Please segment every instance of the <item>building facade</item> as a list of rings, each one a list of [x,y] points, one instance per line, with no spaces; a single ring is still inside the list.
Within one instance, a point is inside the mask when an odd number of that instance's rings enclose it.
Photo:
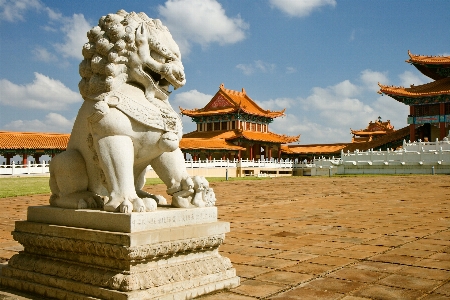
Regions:
[[[226,89],[222,83],[218,91],[206,106],[200,109],[186,109],[180,108],[182,114],[190,117],[197,125],[197,130],[184,135],[180,145],[183,152],[188,153],[195,159],[221,159],[225,158],[248,159],[269,159],[281,157],[281,145],[298,141],[300,136],[289,136],[276,134],[269,130],[269,124],[276,118],[284,115],[284,111],[275,111],[265,110],[249,97],[244,89],[237,91]]]
[[[408,51],[410,59],[406,61],[414,66],[423,74],[435,81],[425,84],[416,86],[412,85],[408,88],[402,87],[379,85],[380,89],[379,93],[387,95],[404,104],[409,106],[410,110],[407,120],[410,130],[410,141],[424,140],[428,140],[433,141],[437,139],[441,140],[448,135],[450,120],[450,56],[434,56],[414,55]]]

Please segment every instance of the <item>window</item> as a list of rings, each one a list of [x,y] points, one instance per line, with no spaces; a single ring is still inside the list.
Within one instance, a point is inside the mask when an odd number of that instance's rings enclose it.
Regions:
[[[430,116],[439,115],[440,113],[440,105],[438,104],[433,104],[431,105],[418,105],[414,106],[414,116]]]
[[[232,130],[236,129],[236,122],[239,122],[237,121],[232,121],[231,124],[231,129],[234,129]]]
[[[207,131],[212,131],[213,129],[212,125],[214,124],[211,123],[207,123]]]
[[[220,122],[214,122],[214,131],[219,131],[220,129]]]
[[[251,126],[250,122],[245,122],[245,130],[251,130],[250,126]]]
[[[257,131],[260,132],[262,131],[262,127],[261,124],[257,124]]]
[[[252,131],[256,131],[256,123],[251,123],[251,129]]]
[[[227,130],[227,126],[228,122],[221,122],[221,130]]]

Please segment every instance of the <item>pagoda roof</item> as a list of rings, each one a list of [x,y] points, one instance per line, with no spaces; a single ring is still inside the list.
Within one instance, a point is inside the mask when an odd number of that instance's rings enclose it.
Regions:
[[[385,121],[385,122],[381,121],[381,117],[379,117],[379,119],[374,122],[370,121],[368,125],[365,129],[353,130],[351,128],[351,133],[358,136],[364,136],[381,135],[394,131],[394,126],[391,125],[390,120]]]
[[[205,138],[183,138],[180,142],[180,149],[200,149],[198,150],[206,149],[210,149],[233,150],[238,151],[241,150],[245,150],[246,148],[235,145],[223,139],[217,138],[213,138],[209,139]]]
[[[228,89],[225,88],[223,83],[219,86],[219,90],[211,100],[204,108],[198,109],[184,109],[180,107],[181,113],[186,116],[195,117],[215,115],[226,114],[237,112],[241,112],[253,115],[261,116],[269,118],[276,118],[284,115],[285,110],[277,111],[265,110],[262,108],[247,95],[244,87],[241,92]]]
[[[0,149],[12,150],[19,149],[55,149],[66,150],[68,142],[70,138],[70,134],[52,133],[21,132],[0,131]]]
[[[438,71],[443,68],[445,69],[450,68],[450,56],[434,56],[418,55],[412,54],[408,49],[408,54],[410,58],[409,60],[406,60],[406,62],[413,64],[420,72],[429,77],[435,80],[437,80],[448,77],[449,75],[440,74]],[[445,73],[450,74],[449,71]]]
[[[345,148],[349,143],[337,143],[335,144],[319,144],[297,145],[282,145],[281,148],[282,152],[286,154],[339,154],[341,150]]]
[[[403,102],[403,98],[418,98],[433,97],[443,95],[450,95],[450,77],[445,78],[441,79],[425,84],[416,86],[412,85],[410,88],[406,88],[399,86],[389,86],[383,85],[379,83],[380,88],[379,93],[388,95],[400,102]]]
[[[295,142],[299,140],[300,135],[294,136],[281,135],[270,132],[257,132],[251,131],[241,130],[236,129],[236,130],[213,131],[201,132],[195,131],[184,135],[183,139],[187,138],[204,139],[206,144],[207,140],[221,139],[231,141],[236,139],[243,138],[248,140],[265,142],[278,143],[282,144],[287,143]]]

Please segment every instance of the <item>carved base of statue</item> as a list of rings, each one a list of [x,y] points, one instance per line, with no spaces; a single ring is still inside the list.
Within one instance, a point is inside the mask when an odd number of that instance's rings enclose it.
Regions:
[[[238,286],[240,280],[229,259],[220,255],[218,249],[230,228],[229,223],[217,221],[217,207],[193,208],[178,208],[160,207],[157,212],[151,212],[120,214],[96,210],[73,210],[44,206],[42,207],[29,207],[27,221],[18,221],[13,233],[14,239],[24,246],[24,250],[12,257],[7,266],[3,268],[0,280],[2,285],[49,298],[64,299],[133,299],[137,300],[150,299],[190,299],[216,290]]]

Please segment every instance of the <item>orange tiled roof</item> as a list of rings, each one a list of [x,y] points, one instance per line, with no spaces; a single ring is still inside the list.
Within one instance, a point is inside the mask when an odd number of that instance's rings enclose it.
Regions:
[[[233,144],[223,139],[217,138],[183,138],[180,142],[180,149],[214,149],[233,150],[237,151],[239,150],[243,150],[247,149]]]
[[[19,132],[0,131],[0,149],[58,149],[62,150],[66,149],[71,134],[49,133]]]
[[[380,89],[379,93],[395,96],[399,96],[417,98],[422,97],[443,95],[444,94],[450,94],[450,77],[441,79],[425,84],[417,86],[412,85],[410,88],[399,87],[393,86],[386,86],[379,83]]]
[[[370,135],[380,135],[388,133],[386,132],[390,132],[394,131],[394,126],[390,125],[390,120],[385,121],[387,122],[382,122],[380,116],[379,119],[374,122],[370,121],[368,125],[365,129],[353,130],[351,128],[351,133],[355,135],[361,136]]]
[[[350,151],[351,152],[355,151],[357,149],[361,151],[366,151],[370,149],[376,149],[388,143],[399,140],[404,139],[410,134],[410,130],[409,126],[405,127],[389,133],[375,140],[369,141],[371,142],[361,143],[351,143],[346,146],[343,150],[344,150],[344,152]]]
[[[222,83],[217,93],[205,107],[200,109],[192,109],[192,110],[180,108],[182,114],[192,117],[225,114],[240,111],[248,114],[261,116],[271,118],[275,118],[284,115],[285,110],[279,111],[264,110],[247,95],[245,89],[242,89],[242,92],[226,89]]]
[[[413,55],[408,49],[408,54],[410,57],[410,59],[405,61],[412,64],[420,71],[420,72],[429,77],[435,80],[438,80],[449,76],[444,74],[449,71],[441,73],[442,69],[450,69],[450,56],[435,56]]]
[[[201,138],[206,140],[209,139],[216,139],[233,140],[241,137],[249,140],[266,142],[279,143],[281,144],[294,142],[298,140],[300,136],[291,136],[281,135],[270,132],[265,133],[241,130],[230,130],[226,131],[215,131],[201,132],[195,131],[184,135],[183,138]]]
[[[410,59],[405,62],[423,64],[439,64],[437,65],[449,64],[450,66],[450,56],[434,56],[418,55],[412,54],[408,49],[408,54],[410,58]]]
[[[281,148],[283,153],[288,154],[339,154],[341,150],[345,148],[349,143],[337,143],[335,144],[320,144],[298,145],[282,145]]]

